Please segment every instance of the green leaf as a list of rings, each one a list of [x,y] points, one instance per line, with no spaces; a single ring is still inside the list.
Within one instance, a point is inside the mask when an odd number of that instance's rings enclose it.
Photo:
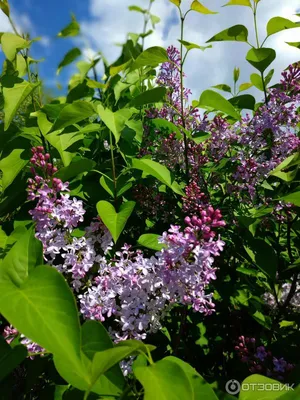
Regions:
[[[241,95],[233,97],[234,98],[229,99],[229,102],[235,107],[241,110],[243,109],[247,109],[254,110],[255,108],[255,104],[256,100],[255,99],[252,95],[246,94],[245,95]]]
[[[81,330],[82,336],[82,350],[88,358],[92,361],[96,353],[102,352],[106,350],[114,347],[113,343],[108,333],[104,327],[101,323],[97,321],[89,320],[84,323]],[[119,365],[115,365],[111,370],[106,373],[106,375],[101,378],[102,382],[102,386],[108,383],[104,381],[109,379],[110,381],[115,383],[117,387],[123,388],[125,382],[123,374]],[[105,392],[105,388],[103,387],[103,392]]]
[[[270,378],[256,374],[255,374],[246,378],[243,382],[241,386],[241,392],[240,390],[239,400],[262,400],[281,399],[282,394],[286,393],[287,387],[283,388],[283,384],[280,382]],[[269,388],[266,390],[262,390],[264,385]],[[272,391],[272,386],[274,388]],[[280,387],[282,388],[280,391]]]
[[[34,84],[28,82],[19,78],[12,76],[6,76],[2,78],[3,93],[4,99],[4,110],[5,116],[4,120],[5,122],[4,127],[4,131],[8,129],[13,119],[19,108],[25,99],[38,87],[40,83]]]
[[[140,54],[137,58],[132,65],[130,69],[131,71],[147,66],[155,67],[162,63],[170,61],[167,54],[166,50],[164,48],[155,46],[147,49]]]
[[[175,363],[180,366],[185,373],[188,377],[191,385],[193,389],[193,396],[191,400],[205,399],[206,400],[218,400],[218,398],[214,392],[211,386],[192,366],[178,358],[171,356],[169,356],[164,358],[164,359]]]
[[[27,348],[22,345],[18,345],[13,348],[10,347],[2,336],[0,336],[0,382],[7,376],[16,369],[19,364],[24,361],[27,356]]]
[[[130,65],[132,62],[132,60],[131,59],[126,62],[120,65],[112,65],[110,68],[110,74],[112,77],[127,69]]]
[[[96,165],[95,161],[88,159],[84,158],[77,161],[72,162],[69,166],[61,168],[59,170],[55,175],[55,177],[59,178],[63,181],[67,181],[71,178],[73,178],[85,172],[92,170]]]
[[[282,17],[274,17],[270,19],[267,25],[267,35],[270,36],[278,32],[288,29],[296,28],[300,26],[296,23]]]
[[[207,140],[211,137],[211,133],[206,132],[202,131],[198,131],[192,136],[192,140],[196,143],[198,144],[203,142]]]
[[[139,107],[144,105],[153,103],[164,102],[165,100],[167,89],[163,87],[156,87],[156,88],[146,91],[140,94],[131,100],[130,105],[134,107]]]
[[[258,267],[259,269],[267,275],[273,280],[274,280],[276,276],[278,260],[277,261],[277,256],[273,247],[261,239],[256,239],[250,242],[248,246],[244,246],[246,251],[252,260]]]
[[[200,46],[194,43],[193,43],[183,40],[178,39],[179,42],[189,51],[193,49],[199,49],[203,51],[209,48],[212,48],[212,45],[206,46]]]
[[[144,14],[147,13],[147,10],[141,8],[135,5],[132,5],[128,7],[129,11],[134,11],[139,12]]]
[[[246,59],[249,63],[261,72],[264,72],[269,65],[274,61],[276,57],[276,53],[274,49],[270,48],[258,48],[260,49],[251,48],[247,54]]]
[[[264,80],[265,80],[265,85],[267,86],[270,82],[272,78],[275,71],[274,69],[271,69],[266,76]]]
[[[251,1],[249,0],[231,0],[226,4],[223,6],[233,6],[237,5],[242,6],[246,6],[251,7]]]
[[[16,286],[9,278],[1,266],[0,269],[0,289],[1,293],[0,302],[0,311],[10,323],[27,337],[36,342],[50,352],[67,360],[70,369],[78,370],[81,366],[80,349],[80,325],[75,301],[72,292],[64,278],[55,268],[48,266],[41,266],[34,269],[30,272],[29,276],[20,287]]]
[[[160,129],[166,129],[167,131],[176,133],[176,137],[179,139],[183,138],[182,137],[182,134],[180,130],[176,125],[171,122],[164,119],[157,118],[155,119],[151,119],[151,124],[153,124],[155,128]]]
[[[242,83],[239,87],[239,92],[241,92],[247,90],[253,86],[253,84],[251,83]]]
[[[174,4],[178,7],[181,5],[181,0],[169,0],[170,2]]]
[[[22,49],[28,48],[30,46],[30,42],[26,40],[19,36],[12,33],[4,33],[1,38],[1,43],[3,52],[8,60],[12,61],[15,60],[17,52],[18,52]]]
[[[216,14],[219,12],[214,12],[210,10],[201,4],[198,0],[194,0],[191,5],[191,10],[195,11],[202,14]]]
[[[300,49],[300,42],[284,42],[290,46],[295,47],[299,49]]]
[[[140,245],[150,249],[159,251],[163,249],[166,246],[163,244],[158,242],[158,237],[159,239],[160,235],[154,234],[144,234],[139,237],[138,242]]]
[[[226,84],[217,84],[219,85],[212,86],[212,87],[226,92],[231,93],[232,90],[230,86]]]
[[[73,103],[66,105],[59,114],[51,130],[52,131],[59,130],[79,122],[92,116],[96,114],[92,105],[92,104],[85,101],[77,101]]]
[[[132,115],[132,111],[129,109],[121,109],[113,113],[110,109],[106,108],[106,109],[101,105],[103,104],[99,104],[97,108],[98,113],[102,121],[113,134],[115,138],[117,144],[121,136],[121,133],[124,128],[126,123]]]
[[[125,358],[133,354],[144,353],[147,349],[144,343],[136,340],[129,340],[120,343],[113,347],[104,351],[99,352],[95,353],[92,361],[91,378],[92,384],[98,380],[101,375],[105,374],[109,370]]]
[[[7,17],[11,16],[10,15],[10,9],[9,5],[8,0],[0,0],[0,8]]]
[[[149,366],[136,366],[134,369],[134,374],[143,386],[144,388],[144,400],[152,400],[156,399],[163,400],[189,400],[196,399],[194,396],[194,392],[190,378],[186,373],[182,367],[172,360],[168,359],[163,359]]]
[[[203,106],[206,107],[210,107],[214,109],[222,112],[225,113],[238,120],[240,119],[240,116],[231,103],[218,93],[215,92],[211,90],[205,90],[201,95],[199,102],[199,107]]]
[[[97,210],[100,217],[103,222],[110,232],[115,242],[116,243],[124,228],[129,218],[132,213],[136,203],[132,201],[129,201],[122,204],[118,213],[116,211],[113,205],[106,201],[99,201],[97,204]]]
[[[42,264],[43,261],[42,246],[41,242],[35,238],[35,233],[33,228],[24,233],[17,241],[10,250],[4,259],[1,265],[1,272],[2,276],[7,276],[12,283],[17,286],[20,287],[23,282],[27,279],[30,271],[38,265]]]
[[[280,200],[284,201],[286,203],[291,203],[298,207],[300,207],[300,191],[296,192],[294,192],[289,194],[285,196],[280,198]]]
[[[220,41],[234,41],[247,42],[248,38],[248,32],[247,28],[243,25],[236,25],[224,30],[220,32],[207,41],[206,43]]]
[[[72,19],[70,23],[63,29],[59,32],[57,36],[60,37],[70,37],[76,36],[79,34],[80,30],[80,26],[76,19],[74,14],[72,14],[71,17]]]
[[[74,61],[80,56],[81,56],[81,50],[78,48],[74,48],[72,49],[66,53],[63,59],[59,64],[56,74],[59,75],[62,69],[66,66],[70,64]]]
[[[16,148],[11,151],[8,155],[0,160],[0,169],[3,173],[2,180],[2,189],[5,190],[9,186],[10,186],[19,173],[21,172],[28,163],[30,158],[30,154],[23,148],[19,148],[16,144]]]
[[[182,196],[185,195],[181,189],[178,184],[173,178],[168,168],[156,162],[149,159],[132,159],[132,167],[139,170],[143,171],[146,175],[150,175],[156,178],[170,188],[176,193]]]
[[[255,73],[254,73],[252,74],[251,74],[250,78],[251,82],[253,85],[254,86],[258,89],[262,91],[264,91],[263,81],[262,80],[261,76]]]
[[[151,14],[150,13],[150,17],[153,29],[154,29],[156,24],[158,24],[161,20],[158,16]],[[148,31],[151,32],[152,34],[152,31]]]

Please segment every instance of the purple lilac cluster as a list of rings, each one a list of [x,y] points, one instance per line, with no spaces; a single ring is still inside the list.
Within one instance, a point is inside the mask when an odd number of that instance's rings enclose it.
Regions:
[[[40,346],[36,343],[33,342],[22,334],[20,336],[20,343],[27,347],[28,352],[31,359],[33,359],[34,355],[44,353],[45,349]],[[5,328],[3,332],[3,336],[7,343],[10,344],[19,334],[18,330],[10,326],[5,327]]]
[[[288,374],[292,371],[295,366],[292,364],[287,362],[283,357],[279,358],[274,357],[271,351],[267,350],[264,346],[257,346],[255,338],[240,336],[236,345],[235,348],[236,353],[240,360],[244,363],[249,367],[249,372],[264,375],[282,381],[286,380]]]
[[[112,236],[99,219],[93,222],[85,230],[85,235],[79,238],[71,236],[73,231],[83,219],[85,212],[82,201],[72,198],[67,194],[62,192],[68,192],[68,183],[64,183],[59,179],[53,176],[57,169],[52,164],[47,162],[49,155],[44,153],[43,147],[32,148],[33,156],[31,159],[31,168],[34,178],[29,180],[28,191],[28,198],[31,200],[37,200],[37,206],[29,212],[36,223],[36,237],[43,243],[44,255],[46,262],[55,267],[60,271],[67,274],[71,274],[73,287],[77,290],[83,285],[83,280],[91,268],[96,264],[100,265],[102,258],[112,247]]]
[[[110,317],[112,322],[111,335],[116,341],[131,338],[142,340],[146,338],[147,333],[156,331],[161,327],[160,323],[167,311],[176,304],[189,305],[196,311],[209,315],[214,311],[214,305],[212,301],[212,293],[207,294],[206,289],[210,282],[216,278],[216,268],[213,267],[214,257],[219,256],[225,244],[220,238],[214,241],[215,233],[211,230],[209,234],[199,219],[193,219],[187,222],[188,226],[182,232],[179,226],[171,226],[170,230],[164,233],[160,239],[164,247],[152,257],[146,258],[141,251],[131,251],[130,247],[126,245],[117,253],[115,258],[109,261],[103,261],[92,286],[84,294],[80,295],[81,311],[85,318],[103,321]],[[219,214],[214,212],[215,221],[210,225],[216,227],[223,226],[223,222],[218,219]],[[212,216],[213,210],[209,210],[208,214]],[[209,218],[203,215],[201,219]]]

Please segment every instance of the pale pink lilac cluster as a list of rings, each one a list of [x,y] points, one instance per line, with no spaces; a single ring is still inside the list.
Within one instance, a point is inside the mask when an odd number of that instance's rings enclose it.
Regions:
[[[257,346],[255,338],[240,336],[236,345],[235,348],[236,353],[240,360],[244,363],[249,367],[249,372],[263,375],[282,381],[286,379],[289,373],[296,367],[292,364],[287,362],[283,357],[279,358],[274,357],[271,351],[266,349],[264,346]]]
[[[194,311],[210,315],[214,310],[214,304],[212,300],[212,293],[205,293],[209,283],[216,278],[216,268],[213,267],[214,257],[219,256],[225,244],[220,238],[214,241],[215,233],[204,228],[206,218],[211,218],[211,226],[216,227],[223,226],[223,222],[219,220],[219,213],[211,208],[207,212],[207,216],[202,216],[203,223],[198,219],[192,222],[188,221],[188,225],[182,232],[179,226],[171,226],[170,230],[162,235],[160,242],[165,246],[151,258],[145,257],[141,251],[131,251],[130,247],[125,245],[115,258],[102,264],[92,286],[84,294],[80,295],[81,311],[85,318],[103,321],[109,318],[112,322],[111,334],[115,340],[134,339],[145,339],[148,333],[157,331],[161,326],[161,322],[166,312],[175,304],[190,305]]]

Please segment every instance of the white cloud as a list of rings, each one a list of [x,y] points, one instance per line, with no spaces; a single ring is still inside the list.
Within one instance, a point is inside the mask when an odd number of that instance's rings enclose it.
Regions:
[[[148,0],[90,0],[89,9],[92,18],[81,23],[83,32],[89,40],[89,46],[96,50],[101,50],[111,63],[120,55],[120,49],[113,44],[125,42],[127,32],[142,32],[143,19],[141,14],[127,11],[128,5],[135,4],[144,8],[148,6]],[[202,90],[219,83],[232,83],[232,71],[235,66],[241,67],[241,78],[243,82],[249,81],[250,74],[256,71],[245,60],[245,56],[250,47],[244,43],[222,42],[213,44],[213,49],[209,49],[204,52],[193,50],[188,57],[185,70],[187,75],[186,86],[191,87],[194,97],[198,97]],[[192,12],[187,16],[185,31],[185,39],[192,42],[202,45],[211,37],[220,31],[236,24],[245,24],[249,29],[249,40],[254,43],[253,22],[250,9],[246,7],[221,7],[227,0],[203,0],[203,4],[220,13],[216,15],[203,15]],[[156,45],[166,47],[171,44],[178,46],[179,30],[179,18],[174,20],[173,14],[176,7],[167,0],[156,0],[153,5],[152,12],[161,18],[161,23],[157,25],[155,33],[146,39],[146,47]],[[286,45],[284,41],[300,41],[300,30],[294,29],[289,31],[282,32],[275,35],[266,42],[266,46],[273,47],[277,50],[277,58],[272,66],[276,71],[274,82],[279,79],[281,71],[290,63],[299,59],[299,50]],[[298,19],[293,15],[299,6],[299,0],[262,0],[259,6],[258,18],[259,22],[259,33],[261,40],[264,38],[266,22],[273,16],[280,16],[296,20]],[[183,7],[189,7],[190,0],[182,0]],[[170,27],[170,16],[173,21]]]

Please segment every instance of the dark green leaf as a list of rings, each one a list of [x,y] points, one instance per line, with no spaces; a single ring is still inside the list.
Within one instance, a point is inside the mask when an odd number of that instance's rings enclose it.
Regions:
[[[146,91],[140,94],[131,100],[130,105],[134,107],[139,107],[144,105],[153,103],[164,102],[165,100],[167,90],[163,87],[156,87],[156,88]]]
[[[74,61],[80,56],[81,56],[81,50],[78,48],[74,48],[72,49],[66,53],[63,59],[59,64],[57,71],[57,75],[59,75],[59,74],[64,67],[70,64]]]
[[[235,107],[241,110],[243,109],[247,109],[254,110],[255,106],[255,99],[252,95],[246,94],[244,95],[240,95],[229,99],[229,102]]]
[[[212,87],[226,92],[231,93],[232,90],[230,86],[226,84],[217,84],[219,85],[212,86]]]

